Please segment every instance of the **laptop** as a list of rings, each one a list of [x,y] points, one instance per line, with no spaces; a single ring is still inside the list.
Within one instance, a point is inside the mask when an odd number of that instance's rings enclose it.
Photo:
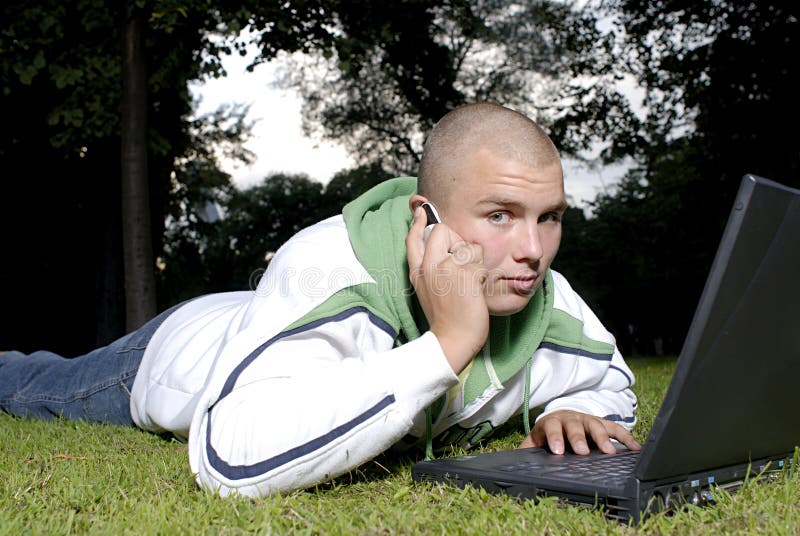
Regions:
[[[791,463],[796,448],[800,443],[800,304],[800,191],[748,174],[743,179],[665,398],[641,452],[632,452],[619,445],[617,454],[554,455],[538,447],[419,462],[412,467],[412,478],[417,481],[441,481],[462,487],[469,485],[522,498],[557,496],[571,503],[602,508],[608,517],[637,523],[650,514],[688,503],[701,505],[713,503],[715,486],[734,491],[748,478],[769,478]]]

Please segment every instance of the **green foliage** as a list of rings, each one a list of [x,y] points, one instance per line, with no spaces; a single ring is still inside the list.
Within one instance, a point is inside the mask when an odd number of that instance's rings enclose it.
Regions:
[[[220,223],[222,247],[236,259],[232,265],[236,271],[258,268],[264,265],[266,260],[265,255],[275,251],[292,236],[303,228],[318,221],[323,204],[322,199],[323,185],[304,175],[275,174],[264,180],[262,184],[233,193],[225,208],[225,217]]]
[[[5,214],[11,222],[30,222],[22,229],[4,224],[0,243],[5,255],[31,267],[26,272],[7,262],[0,270],[0,280],[7,306],[20,312],[0,335],[0,346],[32,350],[44,346],[68,353],[82,351],[121,335],[122,278],[120,236],[120,113],[122,48],[121,29],[126,4],[89,0],[70,2],[9,0],[0,7],[0,108],[4,121],[0,133],[0,168],[3,172],[0,197],[16,201]],[[220,62],[222,54],[243,50],[246,44],[237,35],[250,22],[263,31],[261,37],[272,44],[272,51],[304,49],[326,34],[324,11],[317,2],[299,1],[288,3],[139,0],[131,3],[146,14],[148,165],[153,250],[161,252],[165,220],[180,221],[184,214],[205,206],[201,201],[230,190],[229,178],[217,169],[218,154],[207,148],[228,139],[220,154],[246,160],[241,144],[248,132],[239,112],[231,109],[201,123],[189,121],[192,107],[188,81],[224,74]],[[56,273],[69,285],[48,285]],[[41,323],[57,325],[42,335]],[[53,258],[71,260],[53,268]],[[42,312],[30,303],[48,303]],[[228,116],[236,125],[223,125]],[[318,25],[320,31],[306,31]]]
[[[344,204],[391,176],[374,164],[338,172],[326,187],[304,175],[274,174],[267,177],[260,184],[241,190],[230,188],[225,181],[210,189],[213,168],[197,170],[193,167],[185,168],[184,173],[195,173],[194,180],[203,182],[191,182],[175,208],[174,218],[167,232],[167,239],[160,278],[160,292],[166,306],[207,292],[254,289],[269,260],[282,244],[303,228],[340,212]],[[217,203],[221,218],[202,218],[203,210]]]
[[[203,257],[210,237],[216,232],[219,218],[219,204],[227,202],[236,192],[228,175],[219,169],[218,159],[221,154],[248,163],[253,156],[241,145],[248,134],[249,126],[246,119],[247,107],[235,106],[221,108],[215,112],[200,117],[191,122],[189,133],[191,138],[186,154],[176,161],[176,167],[172,178],[163,249],[158,261],[157,284],[160,311],[181,301],[210,292],[208,271],[211,267]]]
[[[787,2],[676,2],[668,0],[573,3],[551,1],[319,0],[212,2],[208,0],[136,0],[133,4],[148,13],[148,120],[153,243],[166,265],[161,277],[162,306],[196,293],[250,286],[250,274],[264,265],[264,256],[300,226],[334,213],[352,197],[386,174],[414,173],[425,133],[442,114],[462,102],[492,98],[528,113],[544,125],[565,154],[584,154],[598,141],[606,161],[633,154],[638,164],[616,191],[598,198],[588,219],[577,211],[567,212],[564,243],[557,263],[630,350],[655,351],[655,339],[676,352],[690,317],[740,176],[749,171],[800,186],[797,84],[799,7]],[[11,262],[0,267],[4,299],[17,313],[0,344],[29,349],[71,337],[82,350],[120,333],[113,323],[119,290],[119,109],[122,5],[93,0],[69,2],[9,0],[0,9],[0,167],[3,171],[1,198],[10,199],[0,249],[29,268],[22,272]],[[326,187],[285,177],[285,186],[251,192],[253,202],[241,199],[217,164],[220,155],[247,160],[240,143],[248,136],[242,109],[228,109],[191,123],[187,81],[222,75],[221,56],[245,51],[247,43],[238,33],[248,26],[262,52],[255,63],[272,59],[282,50],[307,53],[286,78],[303,92],[306,129],[343,142],[366,167],[335,179]],[[631,75],[644,87],[647,121],[639,122],[616,84]],[[23,342],[16,338],[33,319],[52,327],[44,335],[39,327]],[[204,221],[206,208],[217,205],[230,217],[220,222]],[[84,319],[84,329],[64,324],[63,318]],[[106,333],[95,341],[95,323]]]
[[[302,228],[317,221],[323,206],[323,186],[304,175],[275,174],[265,179],[263,183],[243,190],[229,189],[223,199],[217,198],[223,218],[206,222],[195,216],[188,221],[183,234],[172,234],[164,259],[165,267],[161,274],[166,294],[172,303],[209,292],[254,289],[270,257],[283,243]],[[173,296],[168,295],[172,288],[180,289],[181,294]],[[201,201],[213,203],[213,197]]]
[[[119,120],[114,110],[119,98],[120,46],[117,32],[108,30],[115,27],[117,13],[104,7],[101,3],[85,1],[74,4],[42,0],[35,3],[14,1],[5,3],[3,9],[4,30],[0,35],[0,80],[5,98],[13,98],[20,93],[30,91],[32,85],[53,87],[50,99],[39,104],[45,109],[50,140],[54,146],[62,148],[69,153],[95,139],[111,135],[117,130]]]
[[[796,3],[780,1],[740,2],[729,0],[689,3],[658,0],[647,3],[619,0],[612,3],[621,13],[620,20],[627,38],[624,42],[631,71],[647,90],[648,121],[653,141],[687,134],[705,141],[706,155],[721,172],[732,172],[730,180],[738,180],[744,166],[750,171],[797,181],[800,162],[796,149],[800,136],[795,128],[783,129],[780,124],[795,124],[800,115],[794,89],[798,81],[798,65],[793,59],[800,51],[800,7]]]
[[[330,3],[338,18],[333,50],[326,49],[315,58],[297,60],[285,82],[299,89],[305,100],[304,125],[307,130],[344,143],[360,162],[379,161],[394,174],[415,174],[425,134],[439,118],[454,107],[467,101],[494,100],[526,112],[547,127],[564,153],[579,154],[597,140],[607,143],[609,157],[623,155],[639,125],[636,119],[614,85],[612,39],[597,29],[597,19],[592,10],[580,10],[570,3],[545,1],[517,2],[507,0],[461,1],[454,2],[397,0]]]
[[[612,193],[598,197],[592,205],[593,217],[587,221],[566,222],[565,241],[575,240],[563,250],[557,262],[627,349],[634,352],[679,351],[742,175],[752,172],[793,186],[800,186],[800,134],[795,128],[782,128],[800,121],[800,104],[790,88],[798,86],[798,63],[792,59],[800,53],[798,6],[781,2],[630,2],[622,0],[605,5],[617,11],[623,37],[620,48],[626,70],[635,75],[646,91],[647,121],[638,138],[628,147],[639,163]]]
[[[591,204],[592,218],[570,217],[565,219],[563,244],[554,266],[564,273],[616,337],[621,348],[627,353],[679,352],[719,240],[727,214],[716,213],[708,202],[709,198],[721,198],[726,211],[730,206],[734,192],[715,191],[718,187],[692,166],[697,156],[694,148],[681,139],[659,157],[649,175],[638,169],[633,169],[611,193],[601,195]]]
[[[201,491],[189,472],[187,446],[133,429],[62,421],[24,421],[0,413],[0,426],[5,438],[0,447],[0,532],[46,534],[88,533],[99,534],[196,534],[289,533],[322,534],[689,534],[729,533],[752,534],[793,534],[800,525],[800,481],[797,470],[786,471],[780,478],[763,486],[750,482],[735,495],[719,494],[719,504],[710,508],[692,508],[675,514],[655,516],[636,529],[605,520],[600,512],[564,505],[555,500],[521,501],[469,488],[462,490],[445,486],[413,483],[410,476],[411,459],[381,457],[334,481],[306,491],[258,499],[231,497],[222,499]],[[630,364],[636,375],[640,406],[636,437],[642,441],[660,403],[675,362],[672,358],[631,360]],[[518,426],[500,432],[499,436],[478,448],[481,452],[515,447],[522,439]]]
[[[374,186],[394,176],[382,168],[381,164],[375,162],[336,172],[326,186],[324,191],[327,215],[338,214],[345,205]]]

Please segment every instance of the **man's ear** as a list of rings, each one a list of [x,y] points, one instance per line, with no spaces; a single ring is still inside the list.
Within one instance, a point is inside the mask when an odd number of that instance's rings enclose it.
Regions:
[[[409,203],[409,207],[412,215],[418,207],[424,203],[430,201],[426,197],[419,194],[415,194],[410,197]]]

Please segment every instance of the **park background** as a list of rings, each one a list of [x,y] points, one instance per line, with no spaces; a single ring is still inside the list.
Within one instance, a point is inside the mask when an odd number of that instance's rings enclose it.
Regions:
[[[388,176],[415,174],[424,136],[437,119],[458,104],[493,100],[528,114],[544,127],[569,162],[566,179],[572,205],[565,218],[563,245],[553,267],[563,272],[616,336],[625,354],[678,353],[742,175],[752,173],[800,188],[798,77],[800,3],[784,1],[587,0],[582,2],[485,0],[287,0],[282,2],[182,0],[101,1],[9,0],[0,7],[0,311],[0,349],[31,351],[44,348],[74,355],[110,341],[176,302],[204,293],[252,288],[274,250],[300,228],[338,212],[347,201]],[[320,149],[295,157],[295,167],[270,162],[268,153],[247,139],[260,131],[290,137],[280,120],[286,108],[278,101],[259,112],[256,124],[246,102],[198,97],[230,70],[269,63],[275,89],[300,99],[303,129]],[[595,192],[570,186],[597,174],[613,178]],[[342,170],[321,166],[332,146],[344,157]]]

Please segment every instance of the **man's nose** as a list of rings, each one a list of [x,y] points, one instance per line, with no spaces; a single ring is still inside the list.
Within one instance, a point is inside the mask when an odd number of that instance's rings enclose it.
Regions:
[[[542,243],[540,233],[540,228],[536,222],[531,225],[525,226],[524,231],[516,242],[515,253],[515,260],[523,262],[536,262],[540,260],[543,254]]]

